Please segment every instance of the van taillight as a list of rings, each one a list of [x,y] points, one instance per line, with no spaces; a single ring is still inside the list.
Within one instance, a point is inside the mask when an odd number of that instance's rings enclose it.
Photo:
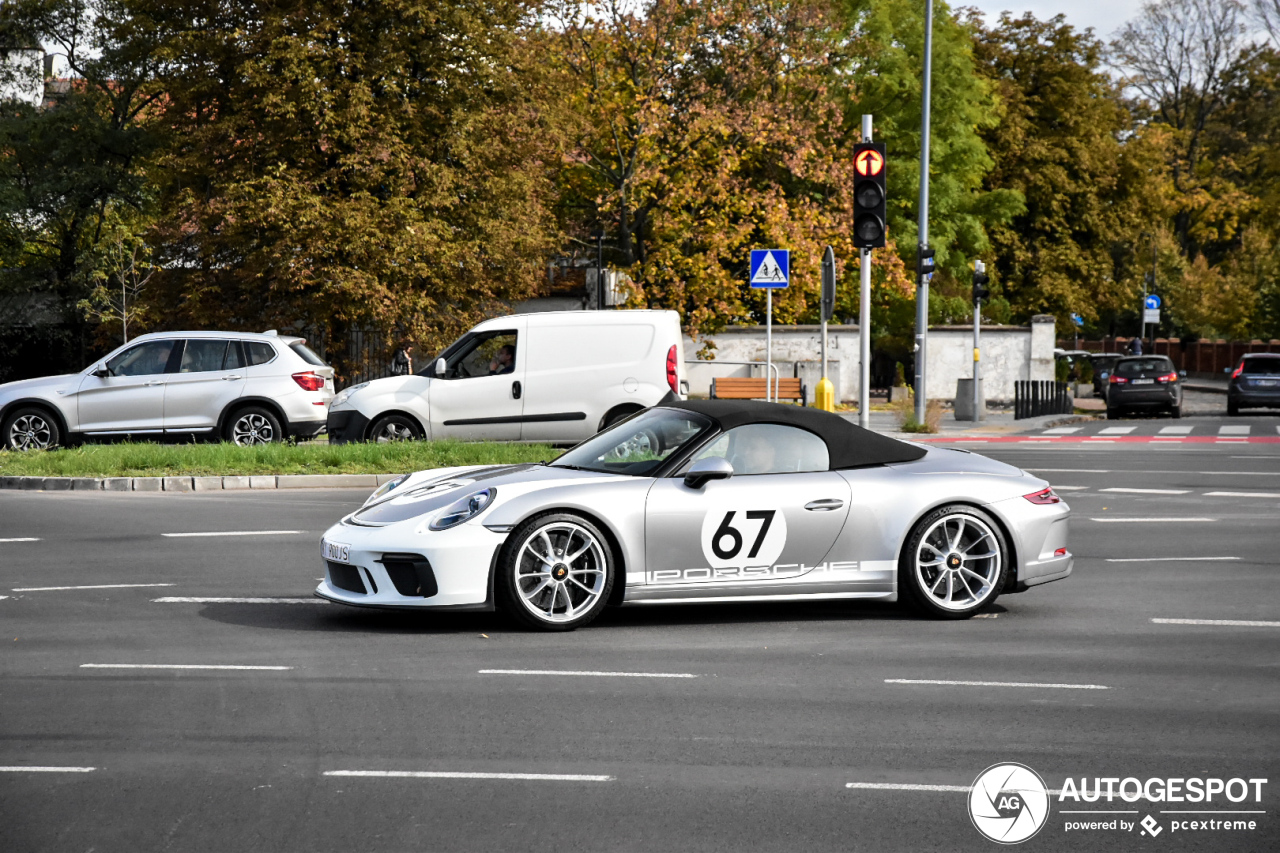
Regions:
[[[673,345],[669,349],[666,359],[666,374],[667,382],[672,392],[678,394],[678,375],[677,352],[677,346]]]
[[[309,372],[296,373],[292,375],[293,380],[304,390],[309,391],[318,391],[323,389],[325,384],[325,378],[317,374]]]

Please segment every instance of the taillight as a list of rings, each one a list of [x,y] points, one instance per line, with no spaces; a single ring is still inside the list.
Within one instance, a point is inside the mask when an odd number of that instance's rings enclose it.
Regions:
[[[668,385],[673,393],[678,393],[678,376],[677,353],[677,346],[673,345],[669,349],[666,359],[666,376]]]
[[[1034,504],[1043,505],[1055,504],[1061,502],[1061,498],[1054,493],[1051,487],[1050,487],[1037,492],[1025,495],[1023,497]]]
[[[325,378],[319,375],[311,372],[302,372],[291,375],[293,379],[303,390],[310,391],[314,391],[323,390],[325,383]]]
[[[1166,383],[1178,380],[1178,375],[1175,371],[1167,374],[1157,377],[1157,381],[1161,383]]]
[[[1241,364],[1235,369],[1231,375],[1232,379],[1239,377],[1243,370],[1244,365],[1242,361]]]
[[[1067,552],[1067,548],[1059,548],[1055,550],[1054,555],[1055,557],[1059,557],[1066,556]]]
[[[1115,374],[1112,374],[1109,379],[1109,383],[1118,385],[1127,384],[1128,380]]]

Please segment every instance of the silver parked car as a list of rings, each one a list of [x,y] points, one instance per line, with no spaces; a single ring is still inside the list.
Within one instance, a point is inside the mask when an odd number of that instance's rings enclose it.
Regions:
[[[1070,511],[1046,482],[1026,472],[966,451],[915,445],[867,431],[831,413],[770,403],[712,400],[670,402],[644,411],[586,441],[547,464],[436,469],[405,476],[382,485],[361,508],[327,530],[320,543],[327,575],[314,593],[330,601],[359,606],[417,609],[503,610],[532,628],[569,630],[590,623],[606,605],[854,599],[909,600],[935,618],[967,618],[1005,594],[1067,577],[1073,568],[1067,542]]]
[[[14,450],[44,449],[88,439],[126,436],[211,435],[245,446],[316,435],[325,427],[328,406],[334,395],[334,371],[298,338],[269,333],[171,332],[142,335],[76,374],[40,378],[0,384],[0,431],[5,447]]]

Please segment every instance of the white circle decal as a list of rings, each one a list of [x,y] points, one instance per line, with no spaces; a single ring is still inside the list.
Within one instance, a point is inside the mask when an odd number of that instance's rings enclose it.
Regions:
[[[969,798],[969,812],[975,828],[988,839],[1003,844],[1019,843],[1033,837],[1046,822],[1049,814],[1049,794],[1042,779],[1033,769],[1017,763],[1003,763],[994,765],[981,773],[974,781]]]
[[[780,508],[722,507],[708,510],[703,522],[701,534],[702,550],[708,566],[715,568],[758,566],[773,566],[785,548],[787,533],[785,515]]]

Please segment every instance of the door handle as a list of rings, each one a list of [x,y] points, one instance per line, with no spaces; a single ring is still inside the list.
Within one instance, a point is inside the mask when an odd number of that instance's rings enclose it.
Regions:
[[[843,506],[843,501],[838,499],[821,499],[812,501],[806,504],[804,508],[810,511],[831,511],[839,509]]]
[[[521,383],[518,381],[514,381],[512,384],[512,393],[513,399],[520,399],[522,391]]]
[[[144,386],[153,386],[162,385],[166,384],[165,381],[157,380],[152,380],[144,383]]]
[[[240,375],[227,375],[222,377],[223,381],[238,380],[244,378]]]

